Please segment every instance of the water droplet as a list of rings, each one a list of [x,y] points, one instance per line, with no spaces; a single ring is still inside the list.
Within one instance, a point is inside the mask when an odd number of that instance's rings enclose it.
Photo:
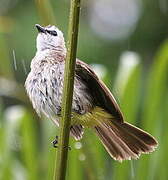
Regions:
[[[76,142],[74,145],[76,149],[81,149],[82,147],[82,143],[80,142]]]
[[[85,161],[86,159],[86,158],[85,154],[81,153],[79,156],[79,160],[81,161]]]

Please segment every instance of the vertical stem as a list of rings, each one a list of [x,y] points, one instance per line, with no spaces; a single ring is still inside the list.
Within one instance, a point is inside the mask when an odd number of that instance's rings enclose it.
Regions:
[[[73,94],[74,74],[76,58],[77,41],[78,33],[79,18],[80,10],[80,0],[71,0],[70,14],[69,21],[68,39],[67,46],[67,54],[65,66],[64,79],[64,83],[62,105],[62,118],[60,122],[60,127],[59,140],[57,156],[56,161],[55,176],[54,174],[55,180],[64,180],[66,176],[67,159],[68,155],[69,136],[71,119],[71,114],[72,102]]]

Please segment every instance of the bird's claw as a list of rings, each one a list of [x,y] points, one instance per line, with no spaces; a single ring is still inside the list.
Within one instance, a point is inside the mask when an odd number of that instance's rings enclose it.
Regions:
[[[54,148],[58,148],[57,144],[58,146],[58,136],[56,136],[54,140],[52,142]]]

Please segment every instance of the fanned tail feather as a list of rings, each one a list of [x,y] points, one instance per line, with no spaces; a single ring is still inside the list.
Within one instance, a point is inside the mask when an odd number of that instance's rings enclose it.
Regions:
[[[107,123],[101,123],[95,127],[96,132],[99,137],[105,148],[111,156],[112,157],[116,160],[120,161],[124,160],[137,159],[141,153],[148,153],[154,151],[157,145],[157,141],[150,135],[142,130],[128,123],[121,123],[114,120],[112,121]]]

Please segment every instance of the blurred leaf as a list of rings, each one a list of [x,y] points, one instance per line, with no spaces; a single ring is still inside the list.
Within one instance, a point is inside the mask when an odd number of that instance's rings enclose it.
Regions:
[[[132,71],[126,83],[125,88],[125,89],[121,98],[121,108],[125,117],[125,120],[131,123],[136,124],[136,120],[140,98],[139,93],[140,95],[140,89],[141,73],[142,73],[141,69],[141,65],[137,65]]]
[[[20,124],[23,113],[23,107],[19,106],[13,106],[11,107],[6,109],[5,113],[3,115],[4,121],[2,122],[1,120],[1,126],[0,128],[2,128],[0,132],[0,145],[1,163],[2,168],[0,168],[1,170],[1,175],[2,179],[13,179],[14,172],[13,169],[14,166],[13,165],[14,159],[16,158],[14,155],[14,150],[17,150],[18,148],[17,136],[17,132]],[[3,167],[2,165],[3,163]]]
[[[31,180],[35,180],[39,179],[39,174],[40,176],[38,161],[39,163],[39,157],[38,150],[37,145],[38,147],[37,136],[37,128],[33,118],[32,117],[29,112],[26,112],[23,118],[21,130],[22,130],[22,149],[21,154],[22,152],[22,157],[24,161],[27,171],[27,178],[25,179]]]
[[[147,83],[147,93],[145,97],[144,112],[143,111],[142,123],[143,127],[149,132],[156,136],[156,138],[157,138],[159,142],[162,138],[162,129],[163,127],[168,125],[164,119],[167,119],[167,114],[163,113],[163,109],[165,102],[166,97],[165,97],[167,89],[168,60],[168,41],[166,41],[161,47],[161,48],[157,54],[153,65],[151,68],[151,72],[150,72]],[[158,170],[159,169],[167,165],[160,162],[160,157],[159,153],[161,147],[159,146],[157,150],[152,154],[143,158],[139,161],[139,165],[137,175],[137,179],[143,179],[147,177],[151,180],[157,174]],[[167,148],[167,146],[164,147]]]
[[[9,56],[9,51],[8,47],[6,43],[6,38],[5,40],[4,34],[0,33],[0,57],[2,62],[3,60],[3,63],[1,63],[0,70],[0,75],[5,77],[8,78],[13,79],[14,77],[12,65],[13,65],[13,60],[12,62]]]

